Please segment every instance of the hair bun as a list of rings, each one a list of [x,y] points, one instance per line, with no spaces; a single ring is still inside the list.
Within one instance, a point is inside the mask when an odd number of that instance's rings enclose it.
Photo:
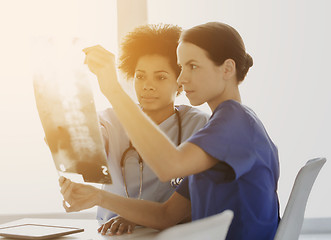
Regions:
[[[247,53],[246,54],[245,65],[246,69],[248,69],[253,66],[253,60],[251,56]]]

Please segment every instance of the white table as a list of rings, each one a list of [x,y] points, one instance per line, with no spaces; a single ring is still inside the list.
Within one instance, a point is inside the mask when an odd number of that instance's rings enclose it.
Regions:
[[[157,236],[159,231],[153,229],[137,227],[132,234],[126,234],[118,236],[106,236],[102,235],[97,232],[98,224],[97,220],[91,218],[89,219],[79,219],[57,218],[62,216],[58,216],[54,215],[53,218],[24,218],[6,223],[0,224],[0,227],[8,226],[14,224],[30,223],[43,224],[77,227],[86,229],[83,231],[85,232],[68,235],[57,239],[68,240],[80,239],[81,240],[103,240],[107,239],[120,240],[130,239],[145,240],[155,240]],[[302,230],[299,240],[331,240],[331,218],[326,218],[324,219],[305,219]],[[7,238],[1,238],[0,236],[0,240],[10,240]],[[78,218],[83,216],[77,215]]]

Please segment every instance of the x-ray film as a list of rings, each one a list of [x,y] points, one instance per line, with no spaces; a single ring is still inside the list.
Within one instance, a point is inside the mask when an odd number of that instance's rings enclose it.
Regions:
[[[40,119],[45,133],[45,137],[57,170],[61,173],[71,173],[80,174],[83,178],[85,182],[111,184],[111,178],[108,169],[103,141],[102,142],[101,133],[97,116],[92,92],[87,77],[82,68],[77,66],[84,65],[72,52],[73,48],[69,51],[63,52],[62,56],[57,52],[52,52],[55,48],[52,38],[45,40],[38,45],[44,52],[40,55],[46,54],[45,60],[39,58],[38,71],[35,72],[33,82],[36,103]]]

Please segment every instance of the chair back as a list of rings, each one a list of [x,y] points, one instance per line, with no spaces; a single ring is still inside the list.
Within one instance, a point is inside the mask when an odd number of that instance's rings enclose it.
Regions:
[[[297,240],[299,237],[303,222],[307,201],[316,178],[319,173],[321,168],[325,164],[326,160],[325,158],[316,158],[308,161],[300,170],[297,175],[288,201],[282,218],[279,224],[274,240]]]
[[[225,240],[228,230],[233,218],[233,211],[229,210],[224,211],[215,215],[201,219],[190,222],[189,223],[179,224],[164,230],[157,235],[157,240],[202,240],[206,239],[211,240]]]

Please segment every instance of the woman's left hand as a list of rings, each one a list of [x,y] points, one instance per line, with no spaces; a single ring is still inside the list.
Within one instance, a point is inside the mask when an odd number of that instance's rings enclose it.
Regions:
[[[125,233],[129,233],[129,234],[133,232],[135,228],[136,224],[132,222],[131,222],[124,218],[120,216],[116,216],[112,218],[98,228],[98,232],[102,234],[103,235],[105,235],[109,229],[109,235],[121,235]]]
[[[89,185],[81,184],[73,182],[72,182],[68,179],[61,176],[59,179],[59,184],[61,188],[61,195],[62,193],[64,199],[63,202],[63,207],[65,208],[66,212],[74,212],[79,211],[90,208],[96,206],[99,202],[100,198],[99,189]]]

